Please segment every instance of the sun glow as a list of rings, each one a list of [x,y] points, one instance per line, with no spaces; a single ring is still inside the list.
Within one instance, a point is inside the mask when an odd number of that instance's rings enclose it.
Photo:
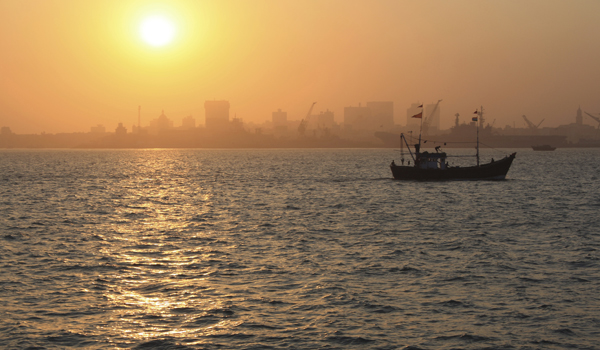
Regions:
[[[174,24],[167,17],[157,15],[155,16],[148,17],[143,20],[140,27],[140,33],[144,41],[152,46],[159,47],[169,44],[174,39],[176,31]]]

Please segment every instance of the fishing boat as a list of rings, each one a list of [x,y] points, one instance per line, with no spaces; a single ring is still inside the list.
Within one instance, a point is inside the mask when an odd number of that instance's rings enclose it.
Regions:
[[[447,161],[448,155],[441,151],[441,146],[435,147],[435,152],[421,152],[421,131],[419,135],[418,143],[414,145],[414,153],[411,148],[404,134],[401,134],[401,148],[402,156],[400,165],[397,165],[393,160],[390,166],[394,179],[401,180],[504,180],[517,153],[513,153],[499,160],[492,159],[490,163],[480,164],[479,151],[479,123],[477,123],[477,142],[476,165],[464,167],[458,166],[450,166]],[[479,116],[471,118],[474,122],[478,122],[483,114],[483,108],[474,112]],[[404,144],[407,148],[411,159],[407,160],[407,165],[404,165]],[[422,112],[412,117],[421,118],[422,125]]]
[[[539,145],[537,146],[532,146],[532,149],[535,151],[553,151],[557,148],[549,145]]]

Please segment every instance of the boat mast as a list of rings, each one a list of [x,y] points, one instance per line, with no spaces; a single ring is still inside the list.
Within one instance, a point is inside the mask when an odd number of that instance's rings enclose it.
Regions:
[[[418,143],[419,145],[419,149],[418,153],[420,152],[421,140],[422,129],[423,123],[423,104],[422,104],[418,107],[422,109],[421,110],[420,117],[419,117],[421,122],[420,123],[420,130]]]
[[[477,134],[476,154],[477,164],[478,168],[480,165],[479,146],[479,125],[481,121],[483,118],[483,107],[481,106],[479,111],[475,110],[477,111],[475,112],[479,117],[480,118],[476,118]]]
[[[403,137],[403,133],[401,133],[400,136],[401,153],[401,163],[403,166],[404,162],[404,149],[402,141]]]

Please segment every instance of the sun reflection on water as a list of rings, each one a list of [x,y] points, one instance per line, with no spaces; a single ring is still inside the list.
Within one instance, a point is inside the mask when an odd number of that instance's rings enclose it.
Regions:
[[[194,177],[178,177],[177,165],[170,159],[156,159],[138,165],[138,174],[134,171],[120,183],[120,189],[115,188],[113,197],[114,219],[110,225],[111,236],[106,238],[108,242],[101,251],[119,271],[99,278],[106,283],[104,295],[113,311],[107,327],[126,338],[140,340],[162,337],[189,338],[200,333],[207,335],[235,327],[239,322],[229,319],[227,302],[207,278],[218,269],[210,264],[215,254],[202,243],[212,239],[209,220],[203,219],[214,207],[212,190],[194,182]]]

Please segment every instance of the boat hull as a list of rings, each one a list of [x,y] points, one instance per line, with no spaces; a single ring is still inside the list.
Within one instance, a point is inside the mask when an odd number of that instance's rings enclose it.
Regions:
[[[500,160],[478,166],[466,167],[449,167],[445,169],[424,169],[412,166],[404,166],[392,165],[390,166],[394,179],[399,180],[504,180],[515,157],[516,153],[511,154],[511,155]]]

